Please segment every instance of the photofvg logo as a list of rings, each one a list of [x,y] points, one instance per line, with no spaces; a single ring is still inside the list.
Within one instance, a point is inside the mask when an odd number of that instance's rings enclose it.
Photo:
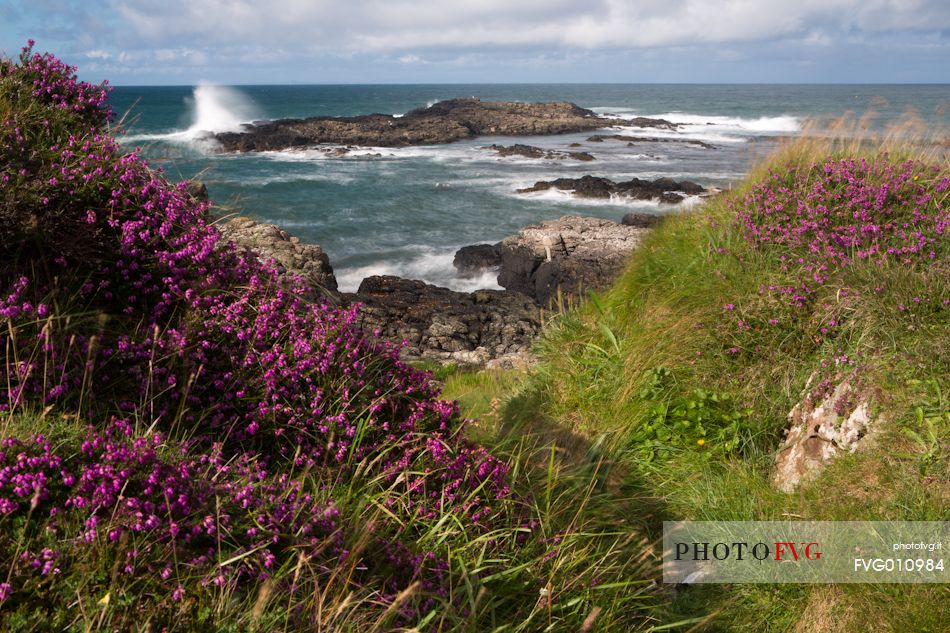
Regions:
[[[888,582],[949,582],[950,578],[944,575],[943,552],[949,552],[950,523],[942,522],[664,522],[663,582],[674,583],[722,583],[745,582],[774,583]]]
[[[747,556],[759,561],[772,559],[779,562],[785,561],[816,560],[821,559],[820,544],[816,541],[779,541],[772,543],[757,542],[753,543],[742,541],[711,543],[707,541],[690,543],[680,542],[675,542],[675,561],[691,560],[695,562],[712,560],[723,561],[733,557],[738,561],[743,561]]]

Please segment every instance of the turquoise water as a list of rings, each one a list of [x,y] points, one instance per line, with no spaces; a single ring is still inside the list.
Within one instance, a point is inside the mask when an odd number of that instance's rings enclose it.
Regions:
[[[126,145],[140,147],[153,164],[162,166],[170,178],[201,178],[219,207],[280,225],[305,240],[319,243],[330,256],[342,288],[352,291],[367,274],[398,274],[458,289],[495,286],[492,277],[470,280],[456,278],[451,259],[458,246],[498,240],[530,223],[567,214],[591,215],[619,220],[628,211],[667,212],[671,208],[647,202],[577,200],[565,193],[517,194],[515,190],[541,180],[590,174],[614,179],[674,177],[724,189],[743,177],[752,161],[773,149],[779,137],[797,134],[807,119],[878,113],[875,125],[884,126],[913,108],[930,127],[947,127],[950,86],[706,85],[348,85],[344,86],[116,87],[111,97],[114,109],[125,117]],[[718,147],[714,150],[679,143],[649,143],[628,147],[622,142],[588,143],[586,134],[511,139],[486,137],[448,145],[407,148],[365,148],[334,159],[317,150],[222,155],[200,140],[200,130],[232,130],[243,121],[320,115],[397,114],[444,99],[471,96],[486,100],[567,101],[618,117],[651,116],[687,124],[677,132],[623,128],[610,133],[700,139]],[[563,150],[576,141],[597,158],[592,162],[534,160],[498,157],[483,146],[516,142]]]

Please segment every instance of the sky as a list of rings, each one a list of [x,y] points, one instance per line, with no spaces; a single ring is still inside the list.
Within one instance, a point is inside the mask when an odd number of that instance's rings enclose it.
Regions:
[[[950,83],[950,0],[283,0],[0,0],[0,53],[14,57],[29,38],[36,39],[36,50],[52,52],[78,68],[81,79],[124,85],[192,85],[203,81],[230,84],[339,83],[576,83]]]

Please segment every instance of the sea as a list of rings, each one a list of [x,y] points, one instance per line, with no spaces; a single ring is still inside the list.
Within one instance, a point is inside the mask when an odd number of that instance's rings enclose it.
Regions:
[[[603,85],[581,84],[443,85],[117,86],[110,95],[112,106],[120,118],[120,140],[127,149],[139,148],[151,165],[162,168],[169,180],[198,179],[206,184],[219,214],[240,214],[278,225],[307,242],[318,243],[329,256],[342,290],[354,291],[367,275],[393,274],[463,291],[498,287],[492,273],[471,279],[458,276],[451,263],[459,246],[495,242],[530,224],[571,214],[620,220],[626,212],[671,213],[681,207],[619,198],[604,200],[578,199],[568,192],[516,193],[540,180],[591,175],[618,180],[668,178],[692,180],[710,188],[728,189],[743,178],[751,166],[792,136],[828,129],[834,121],[845,120],[854,135],[912,121],[927,130],[947,129],[950,85]],[[704,141],[715,148],[676,142],[588,142],[594,132],[540,137],[484,137],[450,144],[401,148],[364,147],[334,158],[318,148],[241,154],[220,153],[205,133],[240,129],[245,122],[318,115],[343,116],[376,113],[399,115],[443,100],[462,97],[523,102],[570,101],[617,121],[603,133]],[[500,157],[486,146],[518,143],[559,150],[587,151],[596,158],[590,162]],[[665,119],[682,125],[675,131],[633,128],[623,120],[638,116]],[[696,204],[698,199],[689,197],[682,205]]]

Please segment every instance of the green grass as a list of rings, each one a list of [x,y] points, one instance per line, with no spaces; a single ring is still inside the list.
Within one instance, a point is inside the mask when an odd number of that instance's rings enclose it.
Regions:
[[[766,303],[758,288],[786,280],[773,254],[747,246],[732,226],[730,205],[771,167],[789,162],[805,165],[830,152],[845,155],[877,152],[877,147],[801,141],[756,170],[744,185],[695,212],[671,216],[644,242],[612,289],[550,323],[540,347],[542,362],[528,377],[469,374],[447,376],[447,390],[473,412],[495,416],[494,400],[505,402],[495,426],[499,437],[525,429],[558,444],[557,460],[577,468],[592,452],[609,468],[599,485],[629,498],[627,520],[647,535],[657,536],[661,519],[722,520],[950,520],[950,322],[947,311],[899,311],[898,305],[912,306],[915,296],[950,297],[950,249],[945,238],[932,265],[916,269],[855,265],[839,272],[806,314],[782,314],[782,327],[760,328],[740,337],[722,324],[723,304],[735,304],[737,315],[755,315]],[[946,586],[857,585],[809,586],[738,585],[658,591],[653,624],[679,630],[766,631],[950,631],[950,612],[941,607],[950,597]],[[801,400],[809,376],[835,378],[835,356],[855,358],[878,420],[875,435],[862,450],[835,461],[819,478],[789,495],[771,486],[772,463],[790,410]],[[739,426],[735,450],[715,446],[716,431]],[[919,146],[890,146],[892,158],[922,157]],[[818,327],[832,317],[844,318],[844,325],[833,335],[821,336]],[[688,423],[697,410],[704,426],[700,437]],[[651,427],[659,415],[666,427],[661,439]],[[922,158],[936,161],[947,174],[947,159],[930,153]],[[661,371],[665,386],[649,390]],[[842,296],[841,288],[852,289],[859,299]],[[677,425],[691,429],[678,434],[666,432]]]

